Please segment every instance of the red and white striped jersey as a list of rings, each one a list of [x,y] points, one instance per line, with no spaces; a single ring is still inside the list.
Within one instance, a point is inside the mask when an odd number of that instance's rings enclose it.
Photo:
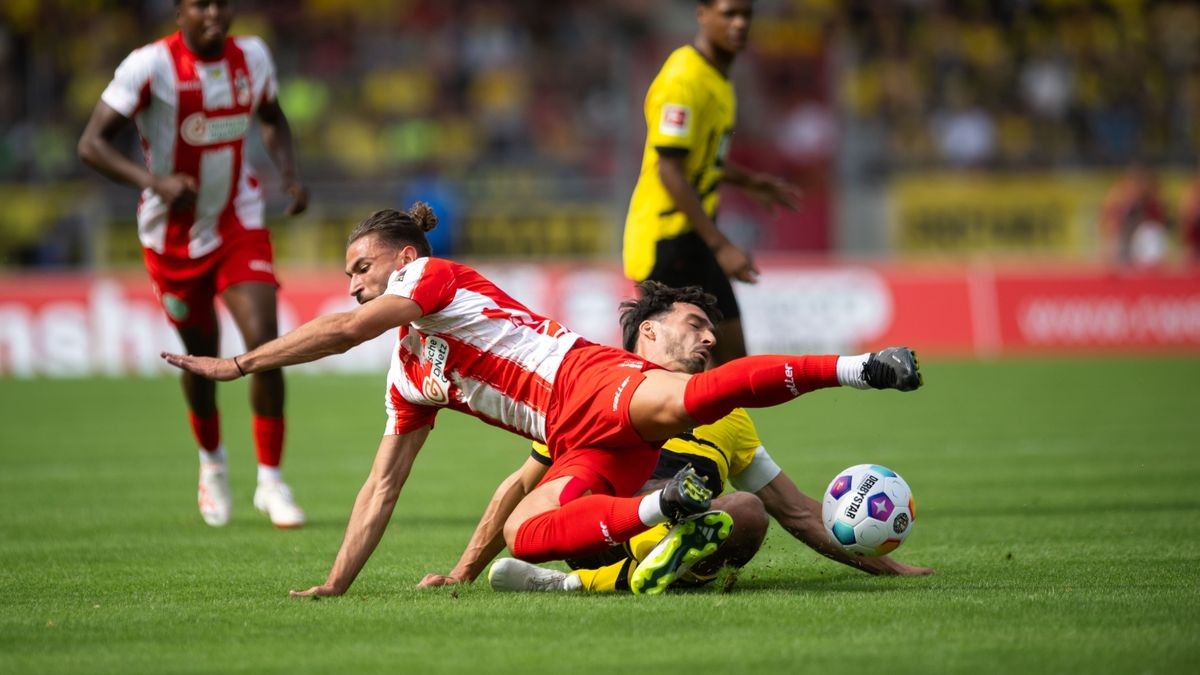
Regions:
[[[420,257],[392,275],[385,293],[411,299],[421,306],[424,316],[400,329],[388,377],[386,404],[389,422],[384,434],[401,434],[432,422],[437,411],[445,406],[477,417],[486,422],[534,440],[544,441],[552,387],[565,354],[583,338],[554,321],[533,313],[471,268],[442,258]]]
[[[194,210],[171,212],[161,198],[149,188],[142,193],[138,209],[139,236],[143,246],[163,255],[180,259],[199,258],[217,249],[237,228],[256,229],[263,227],[263,199],[257,180],[246,161],[244,140],[259,104],[276,99],[277,83],[271,55],[261,39],[254,37],[227,37],[222,56],[208,61],[189,50],[179,32],[133,51],[120,65],[100,100],[122,115],[134,120],[140,133],[146,164],[154,175],[186,174],[195,177],[200,188]]]

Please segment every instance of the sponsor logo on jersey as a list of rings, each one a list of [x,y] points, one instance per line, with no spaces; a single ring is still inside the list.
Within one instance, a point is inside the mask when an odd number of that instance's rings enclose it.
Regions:
[[[618,410],[619,400],[631,378],[631,376],[627,376],[621,383],[616,390],[613,396],[612,403],[612,411],[615,412]]]
[[[196,112],[184,119],[180,129],[181,135],[186,142],[193,146],[202,146],[238,140],[244,137],[250,125],[250,118],[248,114],[239,114],[208,118],[203,112]]]
[[[255,259],[257,260],[251,260],[248,264],[249,270],[267,273],[273,273],[273,264],[269,261]]]
[[[424,375],[421,385],[422,394],[432,403],[436,405],[446,405],[450,399],[448,395],[450,383],[445,374],[445,367],[448,360],[449,346],[446,341],[435,336],[430,336],[424,339],[422,362],[422,368]]]
[[[644,364],[642,361],[628,360],[618,364],[618,367],[633,368],[640,370]]]
[[[245,73],[240,72],[235,76],[234,86],[236,94],[236,99],[239,106],[249,106],[251,101],[251,92],[249,80]]]
[[[689,107],[677,104],[665,104],[662,109],[662,113],[659,130],[661,134],[674,137],[688,137],[690,130],[692,115]]]

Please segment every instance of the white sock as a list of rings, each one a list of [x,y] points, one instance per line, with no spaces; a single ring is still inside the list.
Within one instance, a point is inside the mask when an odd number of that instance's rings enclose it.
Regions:
[[[668,518],[661,512],[660,497],[662,489],[653,492],[645,496],[639,504],[639,516],[642,522],[647,526],[653,526],[658,524],[667,522]]]
[[[272,467],[260,464],[258,466],[257,480],[259,484],[270,482],[282,482],[281,470],[277,467]]]
[[[867,389],[871,388],[863,376],[863,368],[871,354],[867,353],[862,355],[850,356],[839,356],[836,365],[836,370],[839,384],[859,389]]]
[[[583,585],[581,579],[577,573],[570,573],[563,581],[563,590],[570,591],[581,590]]]
[[[199,449],[199,458],[201,463],[205,465],[223,465],[226,461],[226,452],[222,443],[216,450],[210,452],[202,448]]]

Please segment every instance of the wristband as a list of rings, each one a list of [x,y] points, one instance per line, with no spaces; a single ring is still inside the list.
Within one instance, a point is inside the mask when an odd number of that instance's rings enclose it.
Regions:
[[[233,361],[241,377],[245,377],[246,374],[240,365],[237,359],[237,356],[233,357]]]

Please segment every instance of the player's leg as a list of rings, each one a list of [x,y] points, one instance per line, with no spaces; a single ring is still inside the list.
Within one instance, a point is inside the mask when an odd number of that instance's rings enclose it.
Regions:
[[[211,526],[223,526],[230,520],[232,506],[225,449],[221,442],[219,413],[216,403],[216,384],[211,380],[185,372],[181,375],[181,384],[189,411],[190,424],[199,447],[199,475],[197,493],[197,505],[204,521]],[[215,313],[210,301],[207,307],[196,306],[191,309],[205,312],[208,316],[192,317],[191,323],[175,326],[188,354],[214,356],[218,354],[219,334]]]
[[[298,527],[305,523],[305,515],[296,503],[288,485],[284,482],[281,471],[285,429],[284,405],[285,391],[282,369],[252,373],[249,385],[249,395],[252,414],[252,428],[258,465],[257,486],[254,498],[254,507],[267,515],[275,526],[283,528]],[[252,349],[278,336],[276,287],[273,283],[255,282],[245,282],[232,285],[224,290],[222,297],[240,331],[247,349]]]
[[[243,233],[235,242],[229,243],[217,272],[217,287],[241,334],[248,350],[278,337],[277,306],[278,283],[273,273],[273,254],[268,233],[260,229]],[[285,393],[283,373],[279,369],[252,374],[250,378],[249,393],[252,416],[252,428],[258,464],[258,485],[254,499],[255,507],[269,516],[276,527],[299,527],[305,522],[304,513],[296,504],[289,487],[283,480],[280,469],[283,452],[285,429],[284,405]]]
[[[724,566],[740,568],[749,562],[758,551],[765,537],[769,521],[761,500],[756,495],[746,492],[733,492],[714,499],[711,508],[728,514],[734,525],[715,552],[696,561],[690,570],[681,573],[676,569],[674,586],[701,586],[712,581]],[[577,585],[568,579],[562,579],[554,590],[573,590],[574,585],[588,592],[631,591],[635,571],[641,562],[649,557],[652,551],[672,533],[665,523],[630,538],[626,546],[630,557],[610,564],[587,569],[577,569],[570,573],[580,578]]]
[[[733,531],[720,547],[716,553],[698,562],[680,581],[688,585],[700,585],[710,582],[723,567],[741,568],[750,562],[760,548],[768,530],[769,520],[761,499],[752,493],[739,491],[723,495],[713,501],[712,508],[727,512],[734,521]]]
[[[498,559],[489,570],[488,578],[493,590],[511,592],[565,592],[580,591],[600,593],[630,591],[638,564],[651,555],[652,551],[672,533],[668,524],[660,524],[631,537],[626,545],[630,555],[605,565],[600,560],[568,572],[543,567],[513,558]],[[712,507],[728,514],[735,526],[726,533],[727,537],[710,556],[698,558],[690,570],[673,570],[674,586],[696,587],[710,583],[723,567],[741,568],[750,561],[760,548],[767,530],[768,520],[761,500],[751,493],[735,492],[713,500]],[[701,547],[708,542],[701,538]]]
[[[576,457],[567,455],[561,458],[565,466],[553,469],[544,482],[528,494],[518,505],[505,523],[504,534],[508,548],[515,557],[530,562],[536,562],[586,556],[598,553],[660,523],[674,521],[708,510],[712,495],[690,468],[680,472],[661,489],[644,496],[616,497],[609,481],[587,461],[576,461]],[[630,466],[648,457],[651,463],[640,480],[648,476],[657,453],[644,453],[645,458],[630,450]]]
[[[629,404],[630,421],[643,439],[654,441],[672,437],[697,425],[712,423],[739,407],[757,408],[778,405],[817,389],[842,386],[910,391],[924,384],[915,354],[906,348],[889,348],[879,352],[852,356],[824,355],[759,355],[742,358],[695,375],[689,375],[658,370],[646,371],[644,382],[634,391]]]

